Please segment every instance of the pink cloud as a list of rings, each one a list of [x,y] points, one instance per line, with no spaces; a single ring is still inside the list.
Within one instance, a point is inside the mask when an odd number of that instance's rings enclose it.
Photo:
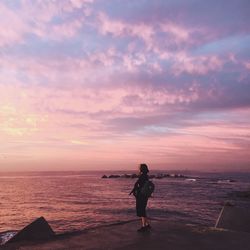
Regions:
[[[84,19],[82,17],[82,20],[80,19],[58,25],[51,25],[50,29],[46,26],[41,26],[38,28],[34,30],[34,32],[35,34],[43,39],[44,39],[58,40],[59,41],[66,38],[71,38],[75,36],[79,31],[82,27],[84,23]]]
[[[94,1],[89,0],[81,1],[74,0],[68,1],[69,0],[61,1],[40,1],[36,2],[28,0],[21,0],[21,8],[14,10],[10,9],[0,2],[0,14],[1,18],[0,27],[0,47],[13,45],[19,43],[25,43],[25,34],[34,34],[43,39],[60,40],[66,38],[70,38],[76,35],[84,24],[84,17],[89,15],[91,11],[89,5]],[[72,13],[72,20],[63,20],[64,18],[63,13]],[[81,17],[74,16],[73,12],[79,9],[83,7]],[[63,21],[59,24],[55,24],[51,21],[56,17],[60,17]]]
[[[246,69],[250,70],[250,62],[245,62],[244,65]]]
[[[250,135],[248,127],[230,122],[217,123],[211,124],[196,123],[196,119],[189,118],[196,126],[186,125],[171,129],[171,119],[166,120],[171,133],[157,128],[157,122],[163,122],[168,117],[167,112],[173,112],[173,104],[185,104],[196,100],[196,94],[182,92],[178,93],[135,87],[109,89],[105,88],[95,89],[77,85],[65,86],[60,89],[46,86],[30,85],[28,89],[20,85],[6,84],[0,86],[0,136],[4,139],[6,148],[15,141],[15,145],[18,149],[19,155],[16,159],[29,165],[36,166],[40,161],[53,163],[68,162],[76,165],[83,161],[87,164],[98,166],[101,162],[105,164],[121,161],[125,157],[129,159],[127,164],[142,160],[154,163],[156,167],[164,163],[168,166],[180,165],[179,157],[185,163],[185,167],[189,166],[195,167],[194,162],[202,164],[225,164],[230,161],[235,162],[237,157],[241,157],[241,164],[247,163],[247,152],[243,142],[249,142]],[[151,121],[156,127],[150,135],[146,122],[135,129],[122,131],[120,126],[117,131],[108,121],[117,118],[132,118],[139,119],[148,117],[149,121],[153,115],[162,115],[162,120],[155,119]],[[245,117],[249,110],[241,110],[231,114]],[[15,155],[17,151],[4,149],[6,156]],[[10,164],[17,164],[9,159],[0,161]],[[62,156],[57,156],[60,151]],[[119,152],[123,152],[122,157]]]
[[[152,39],[152,37],[155,33],[154,29],[152,26],[144,24],[145,23],[132,24],[126,23],[122,21],[118,20],[113,20],[107,16],[107,15],[102,12],[98,15],[99,20],[98,24],[98,28],[101,34],[111,34],[115,36],[125,36],[127,35],[137,37],[143,40],[149,48],[151,47]]]
[[[74,113],[82,113],[83,116],[89,117],[89,115],[101,112],[105,112],[105,118],[125,117],[130,116],[156,115],[159,111],[161,114],[161,106],[193,102],[198,98],[197,94],[190,92],[186,93],[182,92],[174,92],[141,88],[137,87],[126,88],[116,87],[107,89],[103,88],[96,90],[90,87],[78,85],[58,88],[54,87],[47,88],[42,86],[38,86],[34,85],[29,88],[25,88],[20,84],[15,86],[7,84],[4,85],[0,85],[1,94],[0,95],[1,99],[0,104],[4,107],[11,104],[17,111],[21,106],[25,112],[35,113],[39,111],[42,114],[50,112],[53,114],[54,112],[59,114],[63,112],[74,115]],[[130,101],[124,102],[128,98],[135,97],[137,101],[131,103]]]
[[[190,56],[185,53],[177,53],[174,59],[175,62],[172,68],[173,71],[175,75],[178,75],[182,73],[196,74],[200,75],[204,75],[211,71],[218,71],[222,68],[223,64],[223,62],[219,57],[215,55],[203,56]]]
[[[243,16],[231,11],[226,22],[221,19],[227,15],[225,11],[218,16],[213,10],[214,6],[209,3],[205,5],[210,11],[205,16],[213,17],[208,20],[203,15],[204,7],[191,4],[176,6],[176,12],[166,3],[159,4],[157,11],[151,7],[157,5],[146,1],[139,1],[136,5],[138,9],[125,9],[130,4],[125,1],[116,1],[107,4],[102,1],[84,0],[53,0],[43,1],[21,0],[20,4],[0,2],[0,45],[1,49],[0,70],[0,137],[3,142],[0,146],[0,150],[6,157],[0,159],[0,166],[43,166],[59,166],[89,164],[89,166],[126,166],[142,161],[152,162],[156,166],[181,166],[185,167],[223,165],[240,162],[241,166],[249,164],[248,148],[250,144],[249,139],[249,63],[246,45],[248,28],[242,24],[247,20],[246,11]],[[105,8],[112,5],[113,9],[105,13]],[[236,50],[231,46],[236,40],[238,45]]]
[[[29,27],[22,19],[17,13],[9,9],[2,3],[0,3],[0,47],[9,45],[17,43],[23,42],[23,34],[29,30]]]
[[[99,21],[96,25],[100,33],[104,35],[110,34],[116,37],[129,36],[143,40],[145,44],[148,51],[152,51],[156,53],[160,56],[164,53],[168,53],[167,46],[178,46],[178,50],[182,50],[184,46],[185,47],[197,44],[199,39],[195,39],[199,33],[199,38],[206,36],[206,31],[196,27],[191,28],[172,22],[160,20],[150,23],[140,22],[132,23],[126,22],[122,20],[113,19],[109,17],[104,13],[100,12],[98,16]],[[158,34],[164,35],[164,41],[159,41]]]
[[[168,34],[172,35],[172,37],[175,41],[176,42],[191,42],[189,41],[193,38],[191,36],[194,31],[197,31],[192,29],[181,26],[174,23],[161,23],[160,28],[161,26],[161,31],[162,31]]]

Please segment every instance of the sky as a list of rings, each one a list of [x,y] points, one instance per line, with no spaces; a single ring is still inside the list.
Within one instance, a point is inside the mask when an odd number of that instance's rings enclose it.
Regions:
[[[146,162],[150,169],[185,169],[207,171],[250,171],[250,0],[135,0],[0,0],[0,171],[55,170],[136,169],[138,163]]]

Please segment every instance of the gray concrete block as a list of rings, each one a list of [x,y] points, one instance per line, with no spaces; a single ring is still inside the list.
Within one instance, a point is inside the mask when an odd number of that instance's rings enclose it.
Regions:
[[[242,207],[235,205],[225,205],[222,209],[215,226],[217,228],[221,228],[236,231],[246,232],[250,232],[250,211],[249,207]]]

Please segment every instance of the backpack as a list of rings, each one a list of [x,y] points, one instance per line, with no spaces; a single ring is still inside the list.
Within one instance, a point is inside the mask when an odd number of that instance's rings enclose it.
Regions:
[[[151,197],[152,193],[154,192],[155,186],[153,182],[148,180],[148,181],[145,182],[145,183],[141,189],[141,194],[148,198]]]

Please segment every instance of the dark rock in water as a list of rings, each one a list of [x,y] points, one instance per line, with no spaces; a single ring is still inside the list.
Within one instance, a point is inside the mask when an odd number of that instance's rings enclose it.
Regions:
[[[111,175],[107,178],[120,178],[120,175]]]
[[[133,174],[132,173],[131,178],[137,178],[140,177],[136,174]]]
[[[134,178],[139,177],[135,174],[125,174],[121,175],[121,178]]]
[[[48,239],[56,235],[44,217],[41,217],[37,219],[30,224],[25,227],[21,230],[8,241],[7,243],[10,243],[19,241],[30,240],[32,241],[37,240],[41,240]]]
[[[150,180],[151,179],[155,178],[155,175],[150,175],[148,176]]]
[[[155,176],[155,179],[162,179],[164,177],[160,176]]]
[[[125,174],[120,177],[124,178],[131,178],[131,175],[127,174]]]
[[[181,178],[179,179],[190,178],[186,176],[181,174],[165,174],[159,173],[161,174],[153,175],[149,175],[149,178],[151,179],[155,179],[172,178]],[[133,178],[131,179],[136,178],[140,177],[139,176],[138,174],[127,174],[117,175],[113,174],[107,177],[107,175],[103,175],[102,178]]]
[[[162,173],[158,174],[156,176],[154,175],[153,174],[153,178],[158,179],[167,178],[171,176],[168,174],[160,174]]]
[[[169,176],[172,176],[170,177],[179,178],[186,178],[188,177],[181,174],[173,174]]]

